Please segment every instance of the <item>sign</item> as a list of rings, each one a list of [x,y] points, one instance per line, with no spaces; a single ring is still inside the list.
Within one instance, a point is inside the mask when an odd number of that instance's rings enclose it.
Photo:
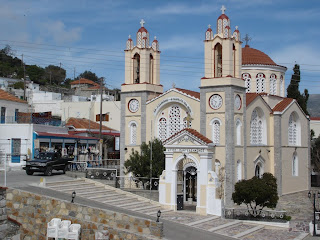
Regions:
[[[192,113],[192,109],[191,108],[187,102],[181,98],[177,97],[170,97],[168,98],[167,98],[160,102],[154,110],[154,115],[156,115],[161,108],[165,105],[169,103],[173,103],[171,102],[178,103],[182,104],[185,108],[186,106],[187,112]]]
[[[120,137],[115,137],[115,150],[118,151],[120,150]]]
[[[34,148],[39,149],[40,147],[40,140],[39,139],[35,139],[34,142]]]

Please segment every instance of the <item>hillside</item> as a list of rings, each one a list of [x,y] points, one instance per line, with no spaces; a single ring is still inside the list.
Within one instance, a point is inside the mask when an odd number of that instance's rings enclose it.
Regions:
[[[311,94],[309,95],[308,106],[308,111],[311,117],[320,117],[320,94]]]

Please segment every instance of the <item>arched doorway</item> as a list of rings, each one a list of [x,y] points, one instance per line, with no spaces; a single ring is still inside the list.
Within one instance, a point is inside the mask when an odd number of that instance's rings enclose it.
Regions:
[[[197,166],[195,162],[191,159],[186,157],[184,154],[184,158],[183,158],[178,162],[177,167],[177,209],[180,210],[186,209],[189,210],[196,210],[197,200],[197,188],[198,190],[197,183],[198,183],[197,178]]]

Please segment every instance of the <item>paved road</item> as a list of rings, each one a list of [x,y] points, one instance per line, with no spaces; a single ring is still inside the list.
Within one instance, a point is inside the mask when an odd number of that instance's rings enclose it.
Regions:
[[[36,173],[32,176],[26,175],[24,171],[12,171],[7,173],[7,186],[31,192],[37,193],[64,200],[70,200],[71,196],[67,194],[35,186],[35,184],[39,183],[41,177],[45,177],[46,181],[49,182],[68,180],[73,179],[58,172],[53,175],[54,176],[46,177],[40,173]],[[207,240],[228,240],[235,239],[225,236],[186,226],[175,222],[169,221],[163,219],[162,221],[164,224],[164,233],[166,239],[179,240],[192,240],[196,239]],[[76,197],[75,203],[81,204],[97,208],[105,209],[124,213],[135,216],[149,219],[156,220],[156,217],[151,217],[151,216],[116,207],[110,205],[88,200],[80,197]],[[0,173],[0,185],[3,185],[4,181],[3,182],[4,177],[3,173]]]

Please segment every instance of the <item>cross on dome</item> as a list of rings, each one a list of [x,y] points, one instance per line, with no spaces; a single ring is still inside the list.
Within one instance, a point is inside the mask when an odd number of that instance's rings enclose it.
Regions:
[[[140,22],[142,28],[143,27],[144,27],[145,22],[142,18]]]
[[[131,39],[131,35],[129,35],[128,38]]]
[[[236,30],[238,30],[238,26],[235,26]]]
[[[224,14],[226,9],[224,5],[223,4],[220,10],[222,11],[222,14]]]
[[[210,25],[209,23],[208,28],[211,28],[211,24]]]
[[[248,34],[246,34],[244,39],[243,37],[243,39],[246,43],[247,46],[249,44],[247,43],[251,40],[253,39],[251,38],[250,38]]]
[[[157,40],[157,38],[158,37],[154,36],[154,40]]]

